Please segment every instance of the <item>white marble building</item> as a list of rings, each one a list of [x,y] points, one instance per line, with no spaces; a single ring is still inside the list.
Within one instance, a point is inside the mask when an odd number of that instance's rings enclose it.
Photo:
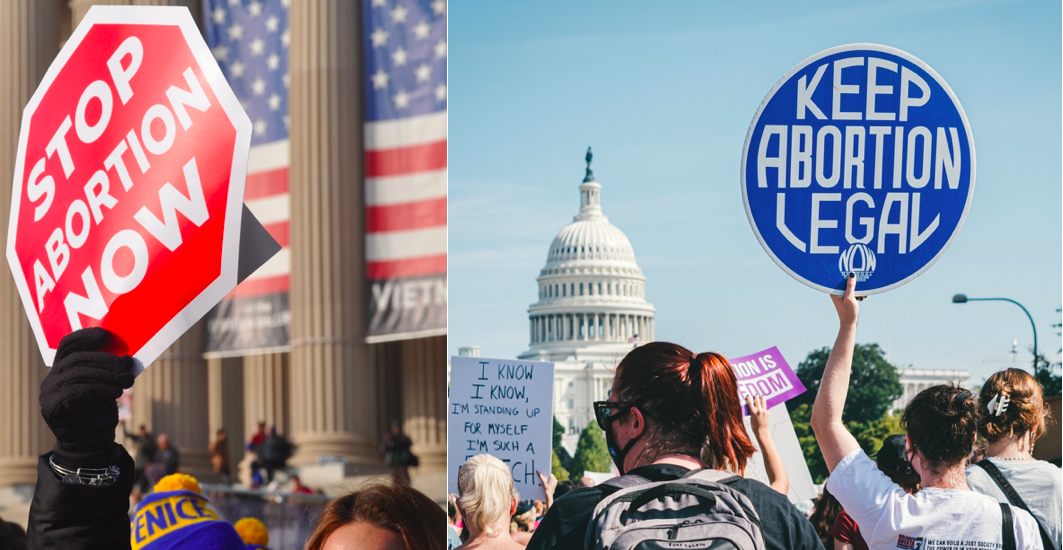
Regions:
[[[563,440],[564,446],[574,453],[580,432],[593,419],[591,403],[608,397],[615,366],[636,343],[653,341],[655,308],[645,300],[645,278],[637,264],[631,244],[622,231],[610,223],[602,211],[600,200],[601,185],[595,180],[591,165],[591,152],[588,148],[586,175],[580,187],[580,210],[571,223],[560,230],[549,248],[547,261],[538,278],[539,300],[528,308],[530,348],[518,358],[555,362],[554,415],[567,430]]]
[[[903,388],[903,393],[894,403],[890,411],[903,410],[909,401],[921,391],[932,386],[951,383],[957,386],[969,389],[968,382],[970,377],[969,372],[960,370],[940,369],[918,369],[906,367],[897,367],[900,377],[900,382]]]

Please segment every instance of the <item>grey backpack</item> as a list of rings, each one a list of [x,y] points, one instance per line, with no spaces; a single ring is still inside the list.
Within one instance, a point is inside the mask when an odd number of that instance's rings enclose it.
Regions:
[[[765,546],[759,518],[747,496],[726,484],[738,477],[732,474],[711,469],[692,471],[679,480],[654,482],[637,475],[626,475],[606,481],[601,486],[618,489],[595,506],[586,535],[584,549],[603,550],[711,549],[716,550],[764,550]]]

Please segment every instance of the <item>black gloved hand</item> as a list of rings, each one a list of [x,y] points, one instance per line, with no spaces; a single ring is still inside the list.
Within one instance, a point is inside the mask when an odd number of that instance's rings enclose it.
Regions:
[[[41,383],[40,392],[41,414],[57,440],[52,452],[55,462],[67,468],[100,468],[115,465],[118,453],[114,440],[118,419],[118,408],[116,399],[134,383],[133,358],[101,351],[111,340],[112,334],[101,328],[88,328],[75,331],[61,339],[51,370]]]

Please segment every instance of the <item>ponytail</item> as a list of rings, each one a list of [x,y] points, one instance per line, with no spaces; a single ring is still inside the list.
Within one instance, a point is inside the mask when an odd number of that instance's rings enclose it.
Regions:
[[[695,354],[680,345],[662,342],[652,342],[630,351],[617,368],[615,387],[618,395],[613,398],[637,406],[647,419],[650,442],[648,449],[657,456],[674,453],[700,457],[706,454],[706,462],[714,467],[731,469],[737,473],[742,473],[755,450],[745,429],[734,372],[727,360],[716,353]]]
[[[688,373],[691,381],[691,396],[695,404],[694,418],[708,442],[704,453],[711,457],[714,467],[730,467],[737,473],[744,473],[748,459],[753,455],[755,449],[745,429],[734,371],[728,361],[717,353],[707,352],[692,356]]]

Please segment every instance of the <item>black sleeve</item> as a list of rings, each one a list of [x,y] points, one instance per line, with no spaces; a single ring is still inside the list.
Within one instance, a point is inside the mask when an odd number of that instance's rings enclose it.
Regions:
[[[598,487],[576,489],[567,493],[557,500],[535,530],[527,547],[528,550],[549,550],[553,549],[572,550],[582,550],[587,529],[595,505],[603,499],[602,492]]]
[[[166,461],[165,468],[167,473],[173,473],[177,472],[179,465],[179,456],[178,452],[176,448],[172,448],[170,453]]]
[[[804,517],[798,509],[789,502],[788,498],[760,482],[752,479],[740,478],[728,484],[742,492],[749,498],[761,520],[764,539],[767,550],[824,550],[822,542],[811,523]]]
[[[40,456],[38,463],[38,479],[30,510],[27,533],[28,549],[33,550],[59,549],[72,550],[87,550],[103,548],[122,550],[130,549],[129,498],[134,482],[134,462],[124,448],[115,444],[120,474],[118,481],[106,487],[63,484],[53,471],[49,463],[50,453]]]

